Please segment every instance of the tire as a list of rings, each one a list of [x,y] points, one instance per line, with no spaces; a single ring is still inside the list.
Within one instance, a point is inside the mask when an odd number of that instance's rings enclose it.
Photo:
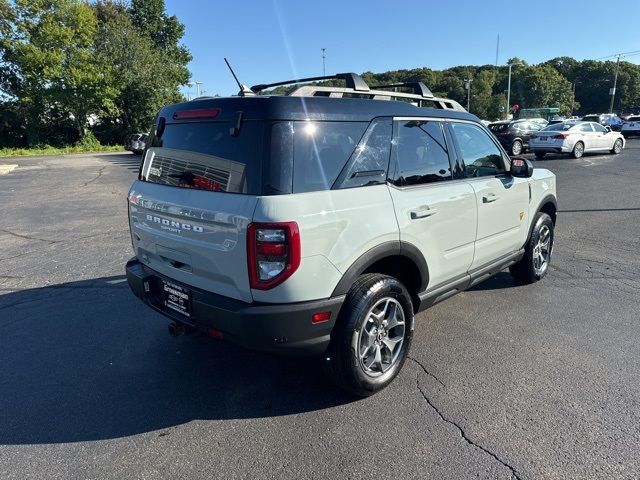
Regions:
[[[516,156],[522,154],[523,150],[523,145],[522,141],[518,140],[516,140],[512,143],[510,151],[511,155]]]
[[[545,158],[545,152],[534,152],[535,156],[536,159],[541,160]]]
[[[554,225],[550,216],[543,212],[538,212],[534,218],[534,227],[525,248],[525,253],[522,259],[518,262],[510,267],[510,272],[513,277],[520,282],[526,284],[537,282],[547,274],[552,255],[554,235]],[[542,258],[543,262],[539,262]]]
[[[572,153],[573,158],[577,159],[581,158],[584,154],[584,143],[579,141],[574,146]]]
[[[379,274],[364,274],[359,277],[348,293],[331,336],[331,341],[323,362],[325,372],[336,385],[360,397],[369,396],[381,390],[391,383],[403,366],[411,344],[413,332],[413,307],[410,296],[403,284],[393,277]],[[395,326],[388,329],[385,326],[398,321]]]
[[[610,152],[612,154],[619,154],[622,152],[623,148],[623,142],[622,140],[618,138],[614,143],[613,148]]]

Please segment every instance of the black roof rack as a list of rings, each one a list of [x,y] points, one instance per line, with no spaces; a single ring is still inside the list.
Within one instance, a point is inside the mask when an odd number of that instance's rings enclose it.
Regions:
[[[421,82],[402,82],[398,83],[384,85],[377,85],[370,88],[374,89],[393,88],[403,87],[407,88],[411,88],[414,94],[419,95],[425,98],[432,98],[435,96],[433,94],[425,84]]]
[[[358,91],[369,91],[370,89],[366,82],[356,73],[340,73],[333,75],[327,76],[311,77],[284,81],[268,84],[260,84],[250,87],[251,91],[258,93],[263,90],[273,87],[317,81],[337,79],[341,79],[346,81],[346,87]]]

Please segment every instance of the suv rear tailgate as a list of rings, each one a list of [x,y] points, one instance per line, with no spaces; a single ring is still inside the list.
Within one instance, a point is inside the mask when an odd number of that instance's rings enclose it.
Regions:
[[[248,302],[252,301],[247,270],[246,231],[256,206],[257,196],[181,188],[145,182],[135,181],[129,194],[130,222],[134,251],[139,260],[150,268],[179,282],[208,291]]]

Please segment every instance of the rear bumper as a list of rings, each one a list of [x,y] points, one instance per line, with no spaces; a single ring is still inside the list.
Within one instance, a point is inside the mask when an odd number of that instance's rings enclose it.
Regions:
[[[572,151],[572,149],[565,145],[556,145],[558,146],[550,145],[532,145],[530,144],[529,148],[531,152],[536,153],[534,152],[549,153],[568,153]]]
[[[325,352],[330,340],[330,335],[345,297],[341,296],[328,299],[290,304],[247,303],[188,286],[192,293],[191,317],[187,317],[164,307],[159,297],[161,279],[173,280],[158,273],[142,264],[135,258],[126,263],[127,279],[132,292],[147,305],[173,320],[206,332],[211,329],[221,332],[224,339],[250,349],[295,356],[319,355]],[[311,318],[314,313],[330,311],[331,315],[328,321],[312,325]]]

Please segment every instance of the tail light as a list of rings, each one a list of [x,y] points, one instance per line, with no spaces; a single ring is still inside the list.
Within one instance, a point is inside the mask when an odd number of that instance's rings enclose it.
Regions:
[[[268,290],[282,283],[294,273],[300,265],[301,257],[301,250],[299,229],[296,222],[281,222],[277,223],[250,223],[247,232],[247,253],[250,285],[252,289]]]
[[[551,138],[558,139],[564,139],[568,138],[570,134],[568,133],[560,133],[555,135]]]

